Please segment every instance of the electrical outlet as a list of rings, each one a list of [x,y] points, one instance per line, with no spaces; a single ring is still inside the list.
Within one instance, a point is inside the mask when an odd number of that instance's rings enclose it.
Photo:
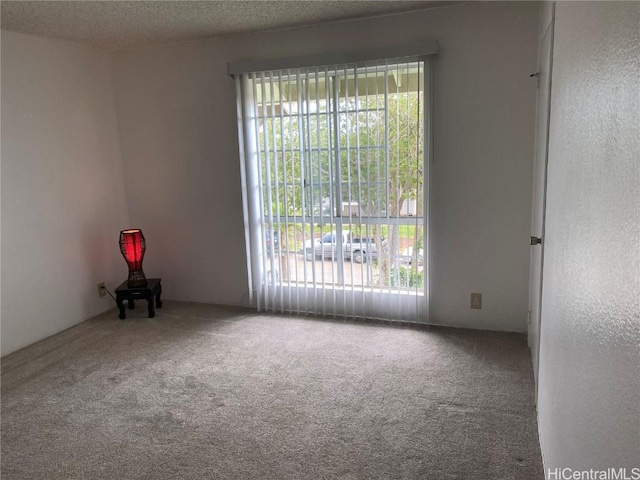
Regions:
[[[470,308],[473,309],[481,309],[482,307],[482,294],[480,293],[471,293],[471,297]]]
[[[98,291],[99,297],[104,297],[106,294],[106,289],[105,284],[106,283],[102,282],[98,284]]]

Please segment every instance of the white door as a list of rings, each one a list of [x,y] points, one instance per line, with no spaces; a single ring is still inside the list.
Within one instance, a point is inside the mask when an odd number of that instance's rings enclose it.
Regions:
[[[537,386],[538,376],[540,331],[541,331],[541,297],[543,277],[545,212],[547,174],[548,142],[552,59],[553,37],[553,20],[548,27],[540,45],[540,50],[538,72],[538,94],[535,161],[534,167],[533,210],[531,238],[531,268],[529,318],[529,346],[532,352],[533,368]]]

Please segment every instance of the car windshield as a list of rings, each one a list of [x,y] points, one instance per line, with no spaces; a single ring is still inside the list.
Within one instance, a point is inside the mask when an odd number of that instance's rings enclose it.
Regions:
[[[324,236],[322,241],[324,242],[322,243],[333,243],[334,241],[335,236],[333,233],[329,233]]]

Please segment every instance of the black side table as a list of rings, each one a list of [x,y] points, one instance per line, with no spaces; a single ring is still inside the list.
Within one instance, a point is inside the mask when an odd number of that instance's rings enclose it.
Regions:
[[[129,288],[126,281],[115,289],[116,297],[116,302],[119,309],[119,319],[126,319],[124,300],[127,299],[129,309],[134,309],[136,299],[145,299],[148,303],[148,314],[149,318],[155,317],[154,301],[155,296],[155,305],[158,309],[162,307],[161,295],[162,291],[161,282],[161,278],[154,278],[152,279],[147,279],[147,285],[144,287],[135,287]]]

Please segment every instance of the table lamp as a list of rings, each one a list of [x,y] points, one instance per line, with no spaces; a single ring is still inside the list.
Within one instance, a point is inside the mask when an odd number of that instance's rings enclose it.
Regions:
[[[128,229],[120,232],[120,236],[119,243],[121,252],[129,268],[129,274],[127,284],[128,288],[137,287],[144,287],[148,284],[142,268],[142,263],[146,247],[144,235],[140,229]]]

